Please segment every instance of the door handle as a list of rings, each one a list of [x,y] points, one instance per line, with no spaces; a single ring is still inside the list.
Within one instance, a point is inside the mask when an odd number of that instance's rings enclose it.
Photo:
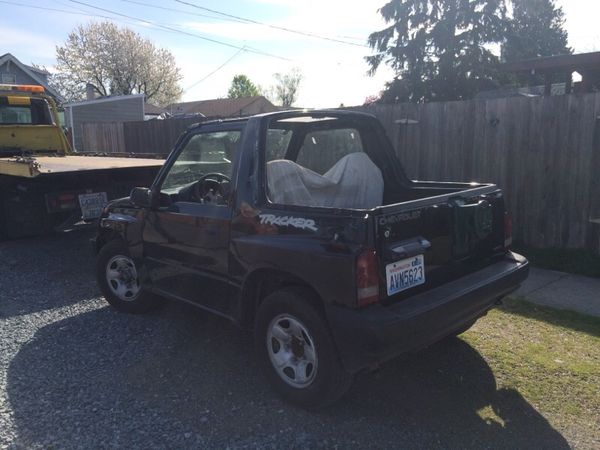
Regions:
[[[422,237],[419,237],[398,243],[390,244],[389,251],[393,259],[400,259],[409,258],[420,254],[424,254],[431,246],[431,242],[426,239]]]

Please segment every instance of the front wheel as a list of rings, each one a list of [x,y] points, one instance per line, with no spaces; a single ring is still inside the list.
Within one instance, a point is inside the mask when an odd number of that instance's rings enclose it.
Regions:
[[[97,282],[105,298],[109,304],[121,312],[134,313],[140,313],[147,312],[156,308],[164,302],[161,298],[144,290],[140,284],[138,269],[134,261],[129,254],[124,243],[116,240],[107,243],[100,251],[98,255],[96,270]]]
[[[351,385],[352,377],[343,367],[323,315],[311,303],[312,292],[302,288],[286,288],[275,292],[266,297],[258,308],[255,326],[255,335],[258,357],[269,380],[280,395],[289,401],[305,408],[314,409],[326,406],[341,398]]]

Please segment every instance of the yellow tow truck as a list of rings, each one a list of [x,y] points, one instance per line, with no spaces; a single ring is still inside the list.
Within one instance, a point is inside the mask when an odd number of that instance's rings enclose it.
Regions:
[[[12,85],[0,84],[0,238],[12,238],[42,234],[65,228],[79,221],[92,221],[100,216],[102,208],[110,199],[126,196],[133,187],[149,185],[164,162],[160,159],[88,155],[73,152],[60,124],[57,106],[51,97],[46,95],[43,87],[35,85]]]

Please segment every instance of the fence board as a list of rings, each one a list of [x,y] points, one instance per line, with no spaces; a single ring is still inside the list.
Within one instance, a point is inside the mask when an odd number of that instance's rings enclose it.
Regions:
[[[82,151],[88,152],[111,153],[116,153],[125,152],[125,145],[123,131],[123,123],[82,123],[82,138],[83,146]]]
[[[154,153],[163,155],[167,155],[171,150],[178,138],[186,129],[190,125],[199,122],[199,118],[189,118],[187,119],[178,119],[156,120],[141,122],[128,122],[124,124],[124,132],[125,144],[128,152],[137,153]]]
[[[585,94],[553,97],[517,98],[409,105],[380,105],[356,108],[380,117],[410,178],[426,180],[495,182],[504,190],[507,203],[514,217],[516,238],[538,247],[583,248],[600,248],[600,224],[591,224],[589,218],[600,218],[600,132],[597,118],[600,114],[600,94]],[[419,122],[414,125],[402,125],[390,121],[388,117],[413,119]]]

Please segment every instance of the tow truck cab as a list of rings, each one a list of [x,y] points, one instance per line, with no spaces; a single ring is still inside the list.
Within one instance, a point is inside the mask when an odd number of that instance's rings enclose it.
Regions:
[[[127,194],[133,186],[151,183],[163,161],[158,159],[88,156],[74,153],[61,126],[57,105],[41,86],[31,85],[4,85],[0,86],[0,239],[43,234],[70,227],[81,220],[93,220],[97,218],[107,201]]]

